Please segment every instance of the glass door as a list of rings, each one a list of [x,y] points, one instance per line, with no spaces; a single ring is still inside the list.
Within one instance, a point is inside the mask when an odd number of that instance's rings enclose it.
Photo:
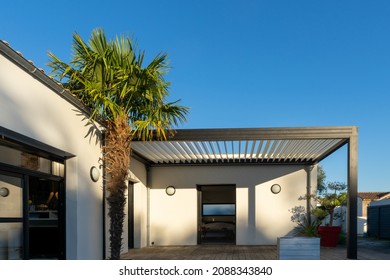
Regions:
[[[0,259],[64,259],[66,255],[65,248],[65,186],[64,182],[65,172],[64,159],[36,150],[26,146],[21,149],[20,145],[0,138]]]
[[[198,243],[201,244],[235,244],[236,240],[236,186],[212,185],[207,186],[198,186],[199,224]]]
[[[63,235],[62,224],[63,204],[61,200],[62,196],[62,181],[57,181],[39,177],[29,176],[28,193],[28,226],[29,254],[28,258],[33,259],[37,259],[41,258],[46,259],[59,259],[63,258]]]
[[[1,172],[0,175],[0,260],[15,260],[24,258],[24,252],[23,213],[23,177],[11,174],[12,173],[5,173]]]

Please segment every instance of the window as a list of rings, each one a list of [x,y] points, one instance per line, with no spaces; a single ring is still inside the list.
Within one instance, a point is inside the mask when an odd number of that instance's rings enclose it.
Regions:
[[[203,216],[231,216],[235,215],[235,204],[203,204],[202,211]]]
[[[56,161],[26,152],[5,146],[0,145],[0,163],[4,163],[19,167],[54,175],[57,176],[64,177],[64,165],[62,162]]]

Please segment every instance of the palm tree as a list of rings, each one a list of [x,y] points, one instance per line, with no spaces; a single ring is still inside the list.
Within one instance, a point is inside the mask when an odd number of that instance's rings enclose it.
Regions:
[[[63,86],[80,99],[91,112],[91,119],[103,121],[105,128],[105,143],[103,149],[103,159],[106,171],[104,176],[108,193],[107,200],[109,207],[108,215],[110,220],[110,259],[119,259],[121,250],[127,185],[126,185],[131,155],[130,145],[133,138],[144,140],[163,140],[167,138],[167,133],[172,133],[174,127],[185,120],[189,108],[178,105],[179,100],[175,102],[167,102],[169,83],[163,78],[168,69],[166,53],[160,53],[145,67],[143,66],[144,52],[137,52],[130,38],[121,36],[111,41],[107,41],[104,31],[96,28],[92,33],[88,43],[84,42],[77,33],[73,34],[73,42],[72,46],[73,54],[71,62],[67,64],[49,52],[49,65],[52,69],[51,75],[62,82]]]

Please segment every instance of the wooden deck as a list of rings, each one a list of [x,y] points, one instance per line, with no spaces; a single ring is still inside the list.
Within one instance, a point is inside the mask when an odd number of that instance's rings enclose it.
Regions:
[[[140,249],[130,249],[127,253],[122,255],[122,259],[147,260],[277,260],[277,246],[248,246],[226,245],[199,245],[197,246],[177,246],[155,247],[148,247]],[[321,259],[331,260],[336,259],[346,259],[346,248],[322,248],[321,253]]]
[[[277,246],[252,246],[230,245],[221,245],[217,244],[215,245],[176,246],[147,247],[139,249],[131,249],[126,253],[121,256],[121,259],[146,260],[277,260]],[[358,242],[358,260],[390,260],[390,241],[374,242]],[[347,252],[345,246],[339,246],[335,248],[329,248],[321,247],[321,260],[347,260]]]
[[[247,246],[225,245],[198,245],[196,246],[177,246],[155,247],[149,247],[138,249],[130,249],[126,254],[122,255],[122,259],[148,260],[277,260],[277,253],[276,246]]]

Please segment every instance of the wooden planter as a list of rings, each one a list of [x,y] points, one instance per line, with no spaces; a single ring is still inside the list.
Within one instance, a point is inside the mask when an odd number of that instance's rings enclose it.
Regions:
[[[281,260],[320,260],[320,238],[314,237],[280,237],[277,239],[277,243],[278,259]]]

